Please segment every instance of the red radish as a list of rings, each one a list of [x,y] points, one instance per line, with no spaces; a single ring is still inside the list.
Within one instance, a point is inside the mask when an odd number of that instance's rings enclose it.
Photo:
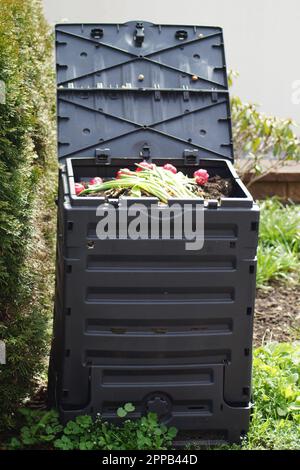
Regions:
[[[141,162],[139,167],[137,167],[136,172],[144,171],[142,170],[144,169],[154,169],[155,165],[156,164],[152,164],[145,161],[144,161],[142,162]]]
[[[84,192],[85,188],[83,184],[79,183],[75,183],[75,191],[76,195],[79,195],[83,190]]]
[[[177,172],[177,168],[171,164],[165,164],[163,167],[164,169],[173,173],[174,174],[178,173]]]
[[[118,179],[123,175],[131,173],[129,172],[131,171],[127,168],[123,168],[121,169],[117,172],[116,177]]]
[[[99,185],[103,183],[103,181],[101,177],[96,177],[92,178],[89,182],[89,185]]]
[[[200,186],[202,186],[206,184],[209,178],[209,175],[207,171],[203,169],[200,169],[194,172],[194,177],[196,181],[196,183]]]

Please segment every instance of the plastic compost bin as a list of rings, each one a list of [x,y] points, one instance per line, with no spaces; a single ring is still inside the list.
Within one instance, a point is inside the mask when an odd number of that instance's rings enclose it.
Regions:
[[[53,341],[49,370],[49,403],[57,407],[64,422],[81,414],[101,415],[107,420],[117,420],[116,410],[121,404],[132,402],[136,407],[133,418],[152,410],[165,424],[179,428],[179,440],[204,439],[237,442],[248,429],[251,387],[252,343],[259,209],[234,170],[229,98],[222,29],[218,27],[163,25],[134,21],[123,24],[62,24],[56,26],[58,149],[60,167],[59,176],[57,264]],[[231,178],[233,186],[231,197],[204,202],[205,240],[201,251],[186,251],[184,239],[154,239],[144,240],[116,239],[98,240],[96,233],[96,209],[102,198],[75,196],[74,183],[96,176],[114,176],[117,170],[143,160],[161,164],[170,162],[191,176],[196,167],[206,168],[210,174]],[[119,199],[111,201],[121,211]]]

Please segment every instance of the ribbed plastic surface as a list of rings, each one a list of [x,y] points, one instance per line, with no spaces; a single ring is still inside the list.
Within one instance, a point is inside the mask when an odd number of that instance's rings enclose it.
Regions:
[[[57,75],[58,87],[58,149],[61,162],[68,157],[93,156],[102,149],[108,149],[113,156],[138,159],[146,147],[150,156],[175,159],[181,158],[185,150],[196,151],[198,158],[221,158],[233,160],[229,102],[222,30],[218,28],[159,25],[132,21],[121,25],[65,24],[56,26]]]
[[[257,206],[250,208],[205,209],[205,246],[200,252],[185,251],[184,240],[98,240],[96,234],[97,219],[94,207],[74,206],[62,201],[68,187],[61,188],[59,212],[57,299],[55,313],[56,322],[52,355],[52,385],[56,382],[54,403],[59,407],[64,420],[82,413],[102,413],[106,419],[116,419],[116,405],[130,401],[136,405],[136,415],[149,410],[156,411],[163,421],[183,431],[212,431],[234,441],[248,428],[251,378],[252,345],[258,216]]]
[[[259,210],[232,167],[231,129],[222,33],[220,28],[168,26],[132,22],[122,25],[59,25],[56,32],[58,72],[58,104],[59,154],[61,164],[59,189],[56,293],[53,341],[49,372],[49,401],[59,409],[63,419],[68,420],[80,414],[102,414],[105,419],[117,420],[116,410],[121,403],[132,402],[136,406],[135,416],[154,410],[165,424],[176,426],[187,437],[237,441],[248,429],[251,385],[252,339]],[[198,163],[210,173],[231,178],[233,186],[232,197],[221,199],[219,206],[208,200],[205,208],[205,241],[202,251],[185,251],[185,240],[147,240],[113,239],[101,241],[96,237],[96,206],[101,202],[95,198],[75,198],[74,182],[93,176],[113,176],[118,168],[129,165],[144,158],[161,163],[172,161],[189,174]]]

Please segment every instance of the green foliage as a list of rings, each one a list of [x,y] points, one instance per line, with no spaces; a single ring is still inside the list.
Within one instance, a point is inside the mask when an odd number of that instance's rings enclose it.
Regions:
[[[294,281],[294,276],[297,271],[299,272],[299,261],[294,253],[288,249],[285,249],[280,245],[274,248],[267,246],[266,247],[259,245],[257,254],[258,258],[257,269],[257,286],[262,287],[266,286],[271,281],[277,280],[286,282],[291,280]]]
[[[271,343],[256,350],[254,355],[253,370],[253,410],[249,432],[240,445],[231,445],[221,446],[221,449],[234,450],[300,450],[300,342],[294,343]]]
[[[271,449],[295,449],[300,450],[300,341],[292,344],[278,343],[272,343],[257,349],[254,354],[253,371],[253,407],[251,423],[249,432],[240,445],[227,445],[220,448],[230,450]],[[146,416],[132,420],[128,419],[127,414],[135,411],[133,404],[129,403],[118,409],[118,414],[125,418],[119,425],[108,423],[102,420],[100,416],[94,421],[88,416],[79,416],[73,421],[68,422],[64,428],[60,425],[57,414],[53,411],[45,412],[27,410],[22,412],[25,423],[18,438],[14,437],[9,444],[9,449],[24,448],[54,448],[64,450],[111,450],[166,449],[170,448],[177,432],[175,428],[169,428],[159,423],[155,414],[150,413]]]
[[[260,227],[260,239],[265,246],[270,246],[275,247],[279,244],[289,249],[295,253],[300,253],[300,206],[292,204],[288,205],[283,205],[278,199],[274,198],[273,199],[269,199],[260,203],[261,214]]]
[[[242,102],[239,97],[231,96],[231,109],[233,128],[233,137],[236,160],[236,165],[241,175],[246,178],[249,186],[270,172],[278,169],[289,161],[299,161],[300,157],[300,141],[294,131],[295,123],[290,119],[282,119],[272,116],[268,116],[259,111],[259,107],[255,104]],[[229,75],[229,84],[233,85],[233,79],[238,75],[231,72]],[[271,156],[272,158],[269,162],[268,167],[262,164],[264,160]]]
[[[299,424],[299,439],[300,437],[300,343],[291,344],[279,343],[271,343],[263,347],[259,348],[256,352],[254,360],[254,368],[255,372],[253,380],[253,397],[256,408],[259,408],[260,413],[263,420],[272,419],[277,420],[283,418],[291,420]]]
[[[135,409],[133,404],[131,403],[127,403],[123,406],[125,407],[119,407],[117,411],[117,413],[118,417],[122,418],[126,417],[128,413],[133,412]]]
[[[12,438],[10,445],[10,449],[21,449],[26,446],[36,447],[35,446],[40,447],[44,445],[49,448],[49,443],[54,441],[58,433],[62,432],[63,428],[58,419],[58,413],[52,410],[47,412],[39,411],[34,411],[24,408],[19,411],[25,420],[26,424],[21,429],[20,434],[20,438]]]
[[[145,450],[154,449],[161,450],[170,448],[177,433],[176,429],[172,427],[168,428],[164,425],[159,423],[157,417],[154,413],[149,413],[148,415],[135,420],[126,419],[120,425],[104,422],[99,416],[94,422],[90,416],[79,416],[73,421],[69,421],[64,428],[60,425],[57,413],[53,411],[47,412],[41,412],[26,410],[21,411],[26,421],[26,425],[22,427],[19,438],[12,438],[8,448],[12,449],[33,448],[40,448],[46,445],[49,448],[53,448],[63,450]],[[119,417],[125,418],[130,413],[135,411],[135,407],[131,403],[127,403],[122,407],[118,408],[117,413]]]
[[[252,422],[249,434],[242,444],[242,450],[300,450],[300,445],[299,424],[293,421],[283,419],[275,420],[266,420],[262,422],[260,414],[255,412],[252,418]]]
[[[285,206],[276,199],[270,199],[261,203],[260,231],[258,253],[257,283],[259,287],[265,285],[272,280],[278,280],[289,281],[295,278],[299,277],[300,265],[299,259],[300,251],[300,213],[299,206],[295,205],[289,205]]]
[[[272,343],[260,348],[256,350],[254,359],[253,394],[254,410],[249,434],[242,445],[242,449],[296,449],[300,450],[300,342],[292,344],[278,343]]]
[[[8,364],[0,367],[0,428],[7,428],[12,424],[14,408],[32,389],[37,375],[42,369],[42,363],[47,346],[47,317],[50,305],[49,275],[51,268],[45,266],[45,259],[51,258],[51,248],[45,242],[42,218],[46,210],[50,212],[48,201],[44,201],[44,194],[51,193],[46,176],[53,161],[54,137],[53,127],[54,119],[54,90],[52,74],[52,39],[42,13],[40,0],[1,0],[0,17],[0,78],[6,85],[6,104],[0,104],[0,306],[0,338],[6,342]]]

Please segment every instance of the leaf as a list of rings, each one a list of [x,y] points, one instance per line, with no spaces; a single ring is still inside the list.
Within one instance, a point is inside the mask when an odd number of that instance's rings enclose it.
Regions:
[[[262,173],[262,167],[258,164],[257,163],[254,167],[255,174],[257,175]]]
[[[131,403],[126,403],[124,406],[125,411],[129,413],[130,412],[136,411],[135,410],[135,408],[133,404]]]
[[[63,450],[73,450],[74,448],[74,446],[70,438],[66,437],[67,436],[62,436],[62,438],[55,441],[54,443],[54,447]]]
[[[170,427],[168,430],[168,437],[172,438],[172,440],[175,436],[176,437],[178,431],[177,430],[175,427]]]
[[[121,407],[120,406],[117,410],[117,416],[121,418],[122,418],[126,417],[127,413],[125,409]]]
[[[91,426],[93,421],[92,420],[91,416],[85,415],[81,416],[78,416],[76,419],[76,423],[82,427],[83,428],[89,428]]]
[[[56,434],[51,434],[43,436],[43,441],[48,442],[50,442],[54,440],[56,436],[54,435]]]
[[[252,144],[252,150],[255,154],[258,149],[261,143],[261,139],[258,137],[255,139],[254,140]]]
[[[64,431],[65,434],[72,434],[77,435],[81,433],[81,431],[80,426],[73,421],[69,421]]]
[[[160,427],[163,434],[167,433],[168,427],[167,429],[166,425],[162,424],[161,427]]]
[[[278,416],[283,417],[285,417],[287,414],[287,410],[285,409],[279,408],[278,406],[277,411]]]
[[[141,197],[141,191],[139,187],[138,186],[134,186],[131,190],[130,192],[130,196],[133,197],[137,197],[137,198]]]
[[[147,416],[149,422],[153,425],[154,425],[158,422],[158,418],[156,413],[152,412],[149,412]]]
[[[288,410],[291,411],[300,411],[300,404],[293,404],[289,406]]]
[[[84,440],[79,443],[79,450],[92,450],[94,447],[94,445],[92,441],[88,440]]]
[[[22,445],[18,438],[13,437],[15,438],[12,438],[9,444],[9,449],[21,449],[22,447]]]

